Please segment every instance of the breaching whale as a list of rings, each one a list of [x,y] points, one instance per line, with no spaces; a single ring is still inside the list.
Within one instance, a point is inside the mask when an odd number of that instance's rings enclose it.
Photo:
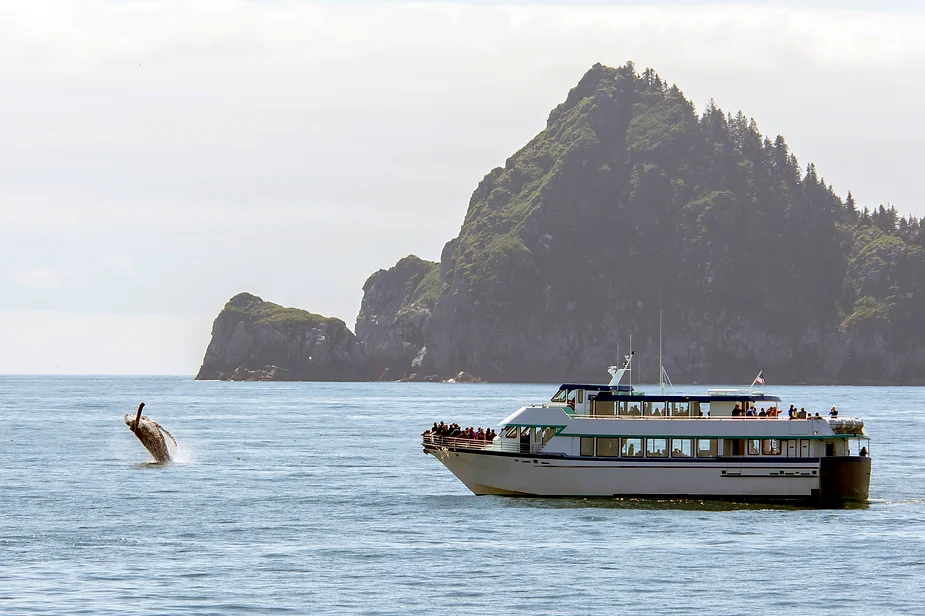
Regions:
[[[146,416],[141,415],[145,403],[141,402],[134,418],[131,414],[124,414],[124,422],[158,462],[171,462],[171,456],[165,437],[169,437],[176,448],[177,443],[173,436],[157,422]]]

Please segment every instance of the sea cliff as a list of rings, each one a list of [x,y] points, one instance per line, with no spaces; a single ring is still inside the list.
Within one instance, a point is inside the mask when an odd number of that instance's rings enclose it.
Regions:
[[[761,369],[775,383],[911,384],[925,382],[925,329],[917,325],[925,311],[925,232],[917,219],[900,217],[893,208],[859,208],[850,194],[841,199],[811,163],[803,167],[782,137],[763,136],[753,118],[725,113],[711,101],[699,115],[677,86],[671,86],[650,69],[638,74],[632,64],[613,68],[595,64],[548,117],[546,128],[477,185],[457,237],[447,242],[438,264],[410,256],[368,278],[354,336],[341,321],[301,312],[270,318],[243,318],[237,295],[218,317],[199,378],[342,379],[450,378],[462,371],[493,381],[603,380],[606,367],[628,351],[631,334],[638,378],[657,380],[660,320],[666,370],[676,382],[747,382]]]
[[[302,310],[284,307],[268,302],[248,293],[240,293],[229,300],[213,323],[211,340],[196,378],[204,380],[319,380],[323,381],[368,380],[372,375],[367,352],[342,320],[318,315]]]

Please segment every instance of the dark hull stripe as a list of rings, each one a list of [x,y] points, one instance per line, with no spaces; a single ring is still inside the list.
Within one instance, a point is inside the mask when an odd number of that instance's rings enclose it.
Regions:
[[[491,496],[548,499],[607,499],[653,501],[667,501],[699,503],[712,501],[719,502],[749,504],[753,503],[768,504],[776,504],[814,508],[841,507],[848,505],[867,506],[866,499],[853,499],[849,498],[822,500],[817,490],[812,490],[813,494],[806,496],[768,496],[746,495],[689,495],[667,494],[615,494],[611,496],[552,496],[523,493],[485,494],[475,494],[479,496]]]
[[[437,451],[444,451],[474,455],[484,455],[531,459],[577,460],[601,462],[631,462],[635,464],[663,464],[667,461],[680,464],[713,463],[719,462],[727,464],[801,464],[816,464],[821,460],[817,457],[800,457],[756,456],[700,458],[617,458],[590,456],[574,456],[558,453],[527,453],[446,447],[442,447],[431,445],[424,445],[424,453],[431,453]]]

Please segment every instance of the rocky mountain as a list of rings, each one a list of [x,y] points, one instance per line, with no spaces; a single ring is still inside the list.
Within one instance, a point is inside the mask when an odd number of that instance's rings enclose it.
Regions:
[[[294,308],[287,308],[268,302],[248,293],[240,293],[229,300],[214,322],[211,339],[201,369],[195,378],[209,380],[317,380],[321,381],[368,380],[373,376],[366,349],[340,319],[325,317]]]
[[[754,119],[725,113],[711,101],[699,116],[677,86],[670,86],[650,69],[637,74],[632,63],[614,69],[595,64],[550,114],[545,129],[481,181],[472,196],[459,235],[446,244],[439,265],[410,256],[368,278],[356,329],[356,371],[341,378],[364,378],[387,370],[390,378],[412,373],[450,377],[463,370],[493,381],[604,380],[606,367],[628,351],[632,334],[637,378],[657,380],[659,315],[663,323],[664,364],[675,382],[747,382],[761,369],[776,383],[925,383],[925,332],[917,323],[925,307],[925,231],[915,217],[900,218],[893,207],[859,211],[850,194],[843,201],[810,164],[803,169],[783,138],[762,136]],[[260,341],[280,348],[233,367],[233,359],[211,378],[227,378],[237,370],[258,370],[263,355],[287,354],[292,342]],[[294,363],[274,378],[303,378]],[[228,336],[216,320],[205,368],[217,333]],[[245,337],[235,347],[245,356]]]
[[[430,317],[441,290],[439,264],[411,255],[402,259],[389,270],[380,270],[369,277],[363,287],[364,295],[356,324],[356,333],[369,352],[377,373],[386,378],[399,378],[404,375],[415,374],[414,370],[420,367],[421,360],[418,356],[425,343],[423,328]]]

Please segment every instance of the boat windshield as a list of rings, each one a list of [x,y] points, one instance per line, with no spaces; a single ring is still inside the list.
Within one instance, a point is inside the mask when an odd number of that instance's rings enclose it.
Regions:
[[[552,402],[566,402],[566,398],[568,391],[564,389],[560,389],[551,399]]]

